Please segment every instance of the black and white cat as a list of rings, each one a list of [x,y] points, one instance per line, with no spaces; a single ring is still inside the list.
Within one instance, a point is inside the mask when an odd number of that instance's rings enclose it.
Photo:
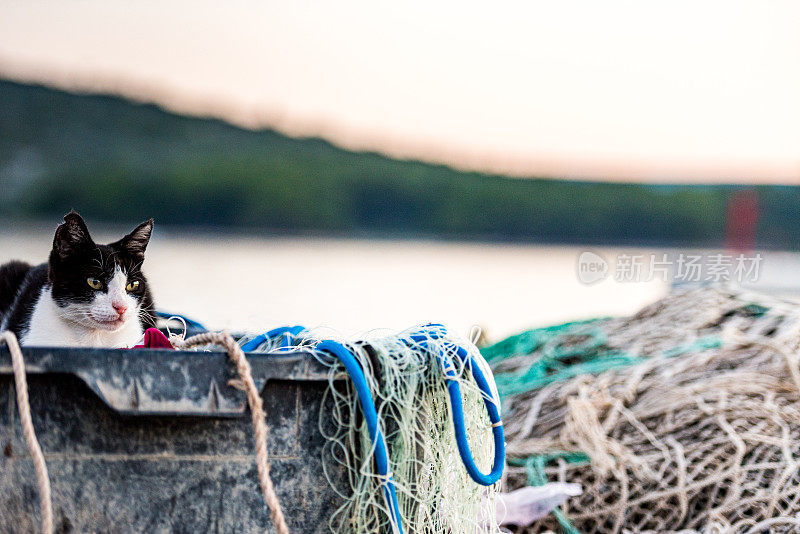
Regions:
[[[95,245],[82,218],[72,211],[56,230],[49,262],[35,267],[23,262],[13,261],[0,267],[0,330],[10,330],[16,334],[22,345],[33,346],[67,346],[130,347],[142,338],[144,329],[155,325],[153,298],[141,269],[153,226],[152,219],[141,224],[120,240],[108,245]]]

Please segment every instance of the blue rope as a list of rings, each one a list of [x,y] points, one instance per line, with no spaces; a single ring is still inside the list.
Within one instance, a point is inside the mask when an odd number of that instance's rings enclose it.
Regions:
[[[445,348],[453,350],[471,372],[482,394],[492,427],[495,453],[491,471],[487,474],[482,473],[476,464],[467,440],[461,392],[456,370],[446,351],[439,351],[438,356],[443,368],[452,410],[455,436],[462,462],[471,478],[480,485],[489,486],[495,483],[501,478],[505,464],[505,443],[504,430],[499,410],[499,401],[495,398],[488,381],[479,366],[464,348],[450,342],[444,342]],[[431,324],[424,327],[429,329],[424,333],[411,335],[412,340],[430,352],[429,339],[440,339],[447,333],[443,325]]]
[[[444,340],[444,350],[435,352],[442,366],[452,409],[454,431],[460,456],[469,475],[478,484],[489,486],[500,480],[505,464],[505,437],[499,410],[499,400],[495,398],[491,387],[480,367],[464,348]],[[342,344],[331,340],[325,340],[316,345],[318,350],[332,354],[343,363],[355,387],[368,429],[370,438],[375,445],[374,455],[386,502],[391,511],[390,518],[394,532],[402,533],[402,522],[393,478],[389,468],[388,452],[384,436],[380,428],[376,408],[363,371],[354,354]],[[491,471],[487,474],[482,473],[476,464],[467,439],[460,386],[458,374],[447,352],[452,350],[470,371],[482,394],[492,427],[495,453]],[[254,338],[242,346],[243,352],[250,352],[265,342],[277,336],[283,336],[281,347],[290,346],[294,338],[305,329],[300,326],[276,328]],[[410,335],[409,340],[403,340],[409,347],[413,344],[433,353],[430,339],[441,340],[446,334],[445,326],[436,324],[424,325],[422,332]]]
[[[317,345],[318,350],[331,353],[342,362],[350,376],[358,395],[360,405],[366,421],[371,440],[375,445],[374,455],[378,472],[380,476],[385,499],[392,512],[391,519],[393,530],[402,534],[402,522],[394,483],[392,475],[389,471],[389,461],[385,439],[378,423],[377,411],[363,371],[352,352],[339,343],[331,340],[326,340]]]
[[[281,335],[284,336],[280,347],[287,347],[291,346],[292,338],[300,334],[305,328],[298,325],[293,327],[279,327],[257,336],[243,345],[241,347],[244,352],[250,352],[256,349],[265,342],[277,336]]]
[[[186,323],[187,327],[191,327],[199,329],[206,330],[206,328],[199,322],[195,320],[189,318],[180,314],[175,314],[159,310],[155,312],[157,317],[163,319],[168,320],[173,317],[177,317],[182,319]]]

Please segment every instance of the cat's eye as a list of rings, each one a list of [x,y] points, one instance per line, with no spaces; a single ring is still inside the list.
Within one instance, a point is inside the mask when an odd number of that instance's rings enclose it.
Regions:
[[[98,290],[102,288],[102,283],[97,278],[93,278],[89,277],[91,278],[87,278],[87,284],[93,289]]]
[[[126,289],[129,293],[138,289],[141,283],[137,280],[133,280],[135,281],[131,281],[127,284]]]

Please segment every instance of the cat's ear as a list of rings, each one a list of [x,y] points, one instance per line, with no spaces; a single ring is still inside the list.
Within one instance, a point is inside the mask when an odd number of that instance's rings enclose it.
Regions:
[[[151,237],[153,226],[153,218],[140,224],[130,233],[117,242],[112,245],[133,256],[144,256],[145,251]]]
[[[63,259],[77,252],[81,251],[94,244],[87,227],[84,221],[80,215],[74,211],[64,216],[64,222],[56,230],[53,243],[53,251],[59,258]]]

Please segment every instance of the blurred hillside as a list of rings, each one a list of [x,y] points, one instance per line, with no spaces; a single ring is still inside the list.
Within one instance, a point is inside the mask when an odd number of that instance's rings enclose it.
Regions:
[[[563,243],[719,246],[723,241],[727,200],[736,187],[653,186],[539,179],[522,180],[459,171],[443,166],[392,159],[378,154],[344,151],[320,139],[293,139],[269,130],[249,131],[215,120],[178,116],[151,105],[135,104],[116,97],[77,95],[41,87],[0,81],[0,218],[56,219],[72,208],[93,219],[114,222],[133,222],[152,216],[160,223],[223,227],[263,234],[273,232],[390,235]],[[770,248],[800,249],[800,187],[757,187],[760,209],[758,244]]]

